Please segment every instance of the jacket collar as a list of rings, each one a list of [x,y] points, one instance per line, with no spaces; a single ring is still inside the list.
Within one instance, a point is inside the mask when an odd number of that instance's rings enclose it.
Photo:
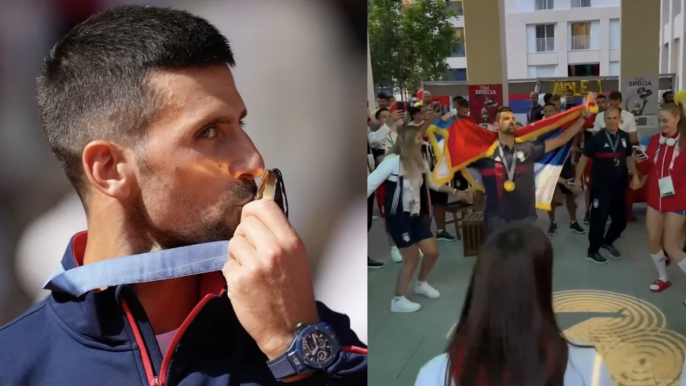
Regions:
[[[133,341],[126,329],[126,317],[120,304],[122,292],[132,293],[126,284],[101,291],[91,291],[78,297],[59,291],[53,291],[47,300],[47,305],[56,315],[74,338],[86,344],[102,348],[132,345]],[[85,252],[88,236],[88,232],[80,232],[71,238],[62,259],[61,264],[65,271],[81,266]],[[219,294],[225,287],[226,283],[221,272],[212,272],[201,275],[199,297],[203,297],[207,294]],[[126,349],[125,346],[118,349]]]

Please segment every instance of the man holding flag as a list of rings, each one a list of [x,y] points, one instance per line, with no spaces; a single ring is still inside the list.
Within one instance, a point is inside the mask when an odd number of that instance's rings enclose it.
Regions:
[[[507,107],[498,108],[493,125],[497,132],[490,132],[465,120],[444,119],[436,122],[429,130],[439,161],[432,176],[437,183],[451,178],[456,171],[461,170],[473,187],[486,192],[486,205],[484,216],[487,236],[506,223],[516,221],[533,221],[537,219],[536,208],[551,210],[550,205],[562,166],[571,148],[571,141],[583,126],[587,114],[597,108],[591,96],[585,105],[575,107],[565,112],[539,121],[517,130],[512,110]]]

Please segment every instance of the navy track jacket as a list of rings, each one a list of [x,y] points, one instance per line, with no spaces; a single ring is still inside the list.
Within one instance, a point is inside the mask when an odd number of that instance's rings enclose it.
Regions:
[[[225,291],[225,281],[219,271],[201,275],[201,300],[180,327],[166,353],[161,353],[151,326],[143,309],[129,286],[119,286],[100,292],[90,292],[77,298],[62,292],[54,291],[43,301],[34,306],[21,316],[0,329],[0,386],[76,386],[97,385],[101,386],[170,385],[238,386],[281,385],[274,377],[266,364],[267,358],[238,321]],[[320,318],[332,326],[344,348],[338,356],[335,364],[326,371],[289,385],[298,386],[323,385],[367,385],[367,355],[349,346],[364,347],[352,330],[347,316],[334,312],[321,303],[317,303]],[[76,267],[85,249],[85,233],[73,237],[63,257],[63,266],[69,269]]]

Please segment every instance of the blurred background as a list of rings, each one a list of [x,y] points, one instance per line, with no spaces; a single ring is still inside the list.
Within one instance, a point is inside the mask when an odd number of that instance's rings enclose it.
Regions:
[[[147,4],[184,9],[208,19],[229,39],[237,64],[232,73],[250,114],[246,120],[246,130],[262,153],[267,167],[279,167],[283,173],[289,198],[291,222],[304,240],[313,271],[316,297],[336,311],[348,314],[359,337],[367,342],[366,199],[364,195],[363,148],[357,130],[362,130],[366,106],[366,0],[250,0],[210,1],[36,0],[28,1],[0,0],[0,326],[13,319],[48,294],[40,288],[59,262],[72,234],[87,228],[85,216],[80,202],[47,144],[40,129],[35,98],[35,80],[43,60],[57,41],[78,22],[109,7],[126,4]]]

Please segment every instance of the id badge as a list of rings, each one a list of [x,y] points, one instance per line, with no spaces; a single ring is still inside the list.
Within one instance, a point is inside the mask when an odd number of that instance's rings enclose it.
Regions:
[[[674,190],[673,183],[671,176],[666,176],[666,177],[659,179],[658,182],[661,197],[669,197],[674,195],[675,194]]]
[[[410,211],[412,215],[416,215],[419,214],[420,210],[420,202],[418,201],[412,200],[410,203]]]

